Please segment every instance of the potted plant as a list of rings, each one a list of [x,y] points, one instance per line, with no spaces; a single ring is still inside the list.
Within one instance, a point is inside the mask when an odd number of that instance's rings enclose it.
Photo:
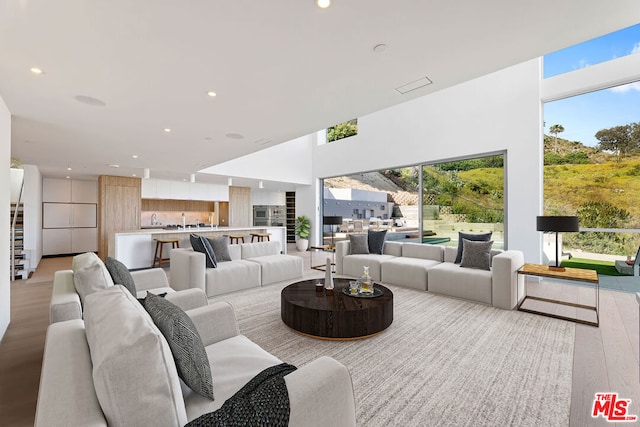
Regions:
[[[303,252],[308,249],[309,241],[308,239],[311,227],[310,221],[308,217],[304,215],[297,217],[295,221],[295,235],[298,236],[298,240],[296,242],[296,246],[299,251]]]

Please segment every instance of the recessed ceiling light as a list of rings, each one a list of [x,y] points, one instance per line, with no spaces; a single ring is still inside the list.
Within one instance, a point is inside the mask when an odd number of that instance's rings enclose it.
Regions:
[[[112,168],[119,168],[119,165],[117,164],[109,164],[108,166]]]
[[[243,139],[244,137],[243,135],[236,133],[230,133],[226,134],[226,137],[230,139]]]
[[[137,176],[135,173],[131,175],[134,177],[138,177]]]
[[[324,8],[328,8],[331,4],[331,0],[316,0],[316,2],[317,6],[324,9]]]
[[[66,179],[70,179],[70,176],[66,176]]]
[[[169,133],[171,132],[171,129],[169,128],[164,128],[164,132]]]
[[[137,159],[138,157],[139,156],[135,154],[131,156],[133,157],[131,158]]]
[[[36,75],[40,75],[44,74],[44,71],[42,69],[35,67],[31,67],[30,69],[31,73],[35,74]]]
[[[73,169],[69,166],[68,165],[66,169],[68,170],[66,171],[70,171]]]
[[[216,95],[217,94],[213,91],[208,91],[207,94],[209,97],[215,97]]]

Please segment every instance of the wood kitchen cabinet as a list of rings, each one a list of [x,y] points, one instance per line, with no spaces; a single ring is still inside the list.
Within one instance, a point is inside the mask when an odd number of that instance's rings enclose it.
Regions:
[[[98,180],[99,207],[98,212],[98,234],[99,238],[98,254],[103,261],[109,253],[109,239],[117,232],[136,230],[140,229],[141,195],[141,178],[135,178],[101,175]]]

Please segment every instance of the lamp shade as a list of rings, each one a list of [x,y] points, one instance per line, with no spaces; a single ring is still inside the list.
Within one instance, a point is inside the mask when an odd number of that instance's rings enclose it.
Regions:
[[[579,222],[577,216],[537,216],[536,223],[536,230],[539,231],[562,232],[579,232]]]
[[[323,220],[324,225],[341,225],[343,220],[343,216],[325,216],[324,215]]]

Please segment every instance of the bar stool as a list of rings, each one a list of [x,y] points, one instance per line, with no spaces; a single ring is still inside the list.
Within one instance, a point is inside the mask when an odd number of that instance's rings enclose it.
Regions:
[[[180,238],[154,238],[156,245],[153,264],[152,267],[155,267],[156,263],[158,264],[158,267],[160,267],[164,264],[170,264],[170,258],[162,258],[163,251],[163,247],[165,243],[171,243],[172,248],[179,248],[179,244]]]
[[[244,236],[245,235],[224,235],[225,237],[229,237],[230,241],[230,244],[235,244],[233,243],[239,244],[241,239],[242,243],[245,243]]]
[[[266,237],[267,241],[270,241],[270,233],[251,233],[251,242],[254,242],[254,239],[257,238],[258,240],[258,242],[263,242]]]

